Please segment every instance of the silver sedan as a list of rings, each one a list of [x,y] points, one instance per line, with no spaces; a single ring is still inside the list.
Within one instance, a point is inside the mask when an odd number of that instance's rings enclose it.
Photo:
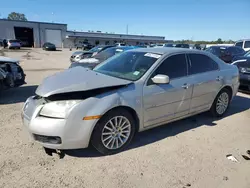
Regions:
[[[236,66],[228,64],[211,54],[206,52],[179,48],[141,48],[127,51],[112,57],[91,70],[80,67],[69,69],[46,78],[36,91],[36,95],[27,99],[22,110],[22,116],[24,124],[32,138],[46,148],[57,149],[67,149],[86,148],[91,143],[101,154],[111,154],[119,152],[128,146],[137,131],[142,131],[197,114],[207,111],[217,117],[222,116],[227,110],[232,99],[236,95],[239,85],[239,72]]]

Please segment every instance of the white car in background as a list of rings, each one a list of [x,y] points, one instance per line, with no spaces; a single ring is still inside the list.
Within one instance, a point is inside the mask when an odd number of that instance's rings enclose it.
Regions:
[[[235,47],[236,46],[243,48],[245,51],[249,51],[250,49],[250,39],[246,39],[244,40],[240,40],[235,43]]]
[[[21,48],[21,44],[19,40],[12,39],[8,39],[7,42],[7,47],[10,49],[20,49]]]

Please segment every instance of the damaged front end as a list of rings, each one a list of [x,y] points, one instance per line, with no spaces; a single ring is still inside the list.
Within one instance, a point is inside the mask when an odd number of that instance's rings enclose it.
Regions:
[[[24,84],[25,84],[25,76],[26,76],[23,71],[23,70],[17,63],[11,62],[0,61],[0,66],[1,72],[0,74],[3,75],[4,75],[2,79],[1,77],[1,89],[6,89],[20,86]]]

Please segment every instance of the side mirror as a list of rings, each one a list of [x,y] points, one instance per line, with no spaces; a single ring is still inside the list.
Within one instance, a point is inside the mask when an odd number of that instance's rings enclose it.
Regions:
[[[152,78],[151,78],[154,83],[157,84],[168,84],[170,81],[168,76],[166,75],[159,74],[157,75]]]

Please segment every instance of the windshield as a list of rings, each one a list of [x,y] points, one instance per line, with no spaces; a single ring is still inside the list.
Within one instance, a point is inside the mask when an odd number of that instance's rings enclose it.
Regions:
[[[140,52],[134,52],[128,51],[109,59],[95,68],[94,71],[111,76],[128,80],[133,81],[135,81],[142,77],[147,71],[157,60],[162,55],[152,53]]]
[[[109,48],[101,52],[94,56],[94,58],[98,59],[100,62],[101,62],[119,53],[124,51],[123,49],[115,48]]]
[[[248,51],[245,55],[244,53],[244,57],[250,57],[250,51]]]
[[[89,50],[89,52],[94,52],[92,53],[96,52],[100,52],[98,51],[102,50],[103,47],[97,46]]]

